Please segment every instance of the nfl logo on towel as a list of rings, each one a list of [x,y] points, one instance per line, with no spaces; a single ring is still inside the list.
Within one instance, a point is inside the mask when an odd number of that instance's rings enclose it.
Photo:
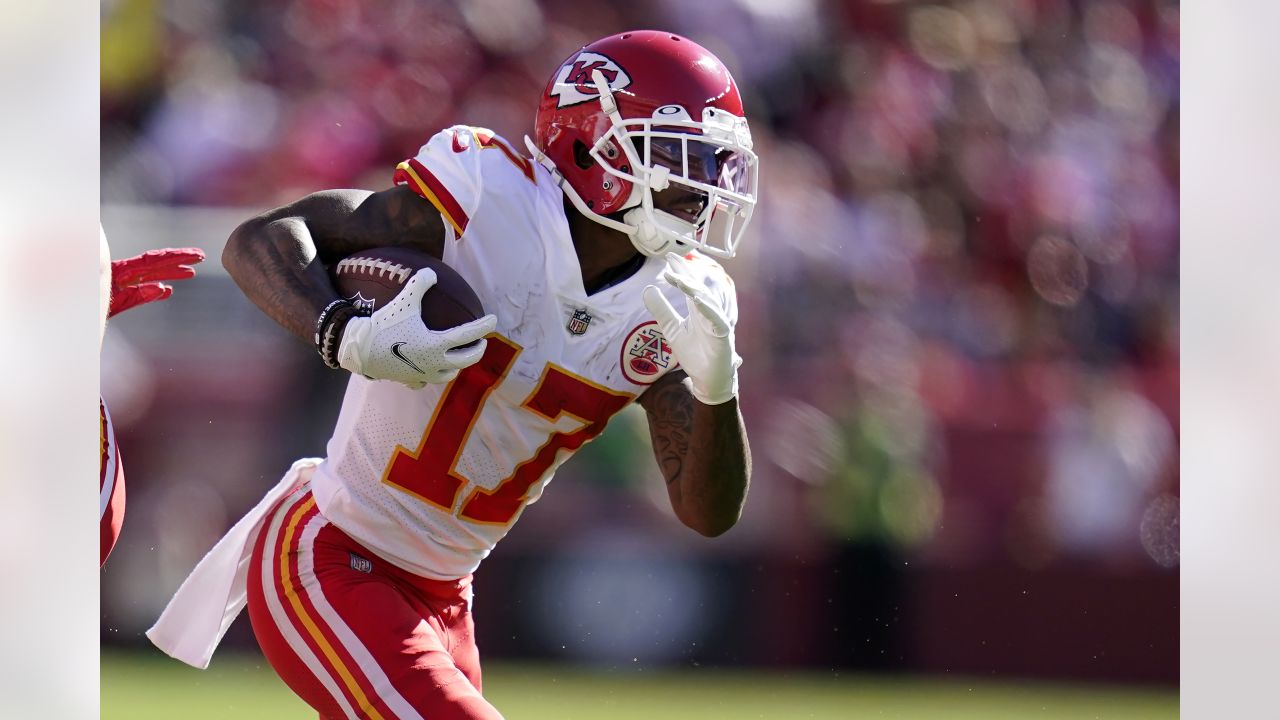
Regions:
[[[574,335],[582,335],[587,329],[592,317],[585,309],[575,309],[567,325],[567,329]]]

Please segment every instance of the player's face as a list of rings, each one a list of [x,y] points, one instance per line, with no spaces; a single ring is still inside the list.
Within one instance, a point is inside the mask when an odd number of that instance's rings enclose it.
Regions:
[[[667,189],[654,194],[654,207],[696,224],[706,207],[707,195],[704,191],[683,184],[676,178],[685,177],[695,182],[721,187],[738,192],[738,185],[745,181],[745,164],[739,154],[718,145],[696,139],[697,135],[683,138],[653,137],[648,139],[650,165],[667,167],[672,173],[672,182]]]
[[[714,184],[718,173],[716,148],[694,140],[687,141],[688,151],[688,168],[684,167],[684,153],[681,140],[672,138],[650,138],[650,164],[668,168],[675,176],[686,175],[693,180]],[[669,213],[689,222],[696,222],[705,208],[707,197],[704,192],[673,182],[668,188],[654,195],[655,208]]]
[[[691,223],[696,223],[706,207],[707,195],[701,192],[676,185],[671,185],[665,190],[654,194],[653,201],[655,209],[667,212]]]

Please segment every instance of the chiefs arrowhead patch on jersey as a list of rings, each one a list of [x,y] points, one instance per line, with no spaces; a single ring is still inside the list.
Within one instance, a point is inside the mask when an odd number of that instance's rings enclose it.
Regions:
[[[648,385],[654,382],[673,366],[674,361],[671,355],[671,349],[660,332],[656,321],[648,321],[638,326],[629,333],[623,343],[620,356],[620,367],[626,379],[635,384]]]
[[[631,85],[631,78],[616,62],[601,54],[589,52],[581,52],[560,68],[550,94],[557,98],[557,107],[566,107],[598,98],[599,93],[592,80],[593,71],[600,70],[610,89],[616,91]]]

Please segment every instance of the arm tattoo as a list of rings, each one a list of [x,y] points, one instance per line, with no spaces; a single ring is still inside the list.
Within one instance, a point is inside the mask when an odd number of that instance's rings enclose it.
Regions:
[[[688,526],[706,535],[718,535],[732,526],[740,515],[750,481],[751,459],[744,426],[736,400],[715,406],[702,405],[694,398],[684,373],[679,371],[661,379],[640,397],[640,402],[647,412],[655,456],[666,480],[669,496],[677,515]]]
[[[650,400],[653,410],[650,415],[650,426],[654,447],[655,456],[668,484],[677,482],[681,476],[694,423],[694,398],[677,382],[656,389],[656,395]]]

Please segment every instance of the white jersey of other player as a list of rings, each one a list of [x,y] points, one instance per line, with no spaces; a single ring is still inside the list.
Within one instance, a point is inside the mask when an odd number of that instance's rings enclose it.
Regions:
[[[688,313],[686,295],[662,280],[665,258],[649,257],[633,275],[590,296],[585,293],[560,190],[548,171],[515,152],[507,142],[483,129],[456,125],[435,135],[414,157],[398,165],[395,182],[408,185],[440,211],[447,225],[443,260],[465,278],[498,321],[483,358],[449,383],[414,391],[394,382],[352,376],[326,457],[312,478],[313,493],[324,516],[370,550],[410,572],[436,579],[456,579],[474,571],[528,505],[537,500],[558,465],[603,430],[608,420],[677,364],[640,297],[645,285],[656,285],[679,312]],[[705,286],[725,299],[731,323],[737,320],[733,283],[718,264],[703,255],[693,255]]]

